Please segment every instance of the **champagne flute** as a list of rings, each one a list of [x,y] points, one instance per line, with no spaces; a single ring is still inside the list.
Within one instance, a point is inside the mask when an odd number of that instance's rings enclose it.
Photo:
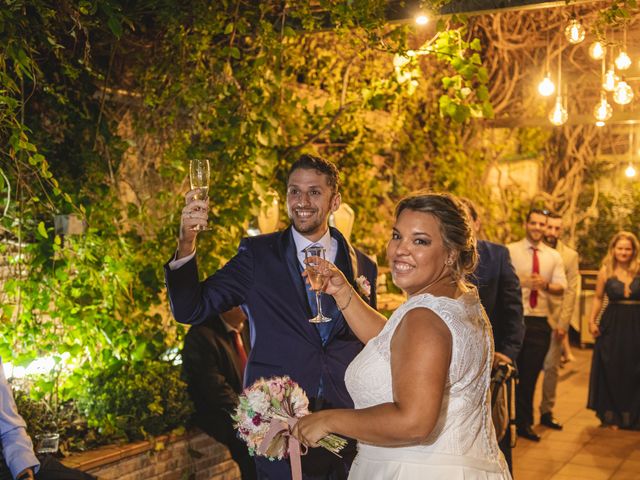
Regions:
[[[191,189],[196,191],[196,192],[192,199],[199,200],[206,200],[208,196],[210,173],[210,167],[209,160],[205,159],[192,159],[190,162],[190,181]],[[197,231],[210,230],[206,227],[201,225],[194,225],[191,230]]]
[[[321,289],[325,279],[325,275],[320,270],[320,263],[315,259],[310,258],[315,257],[325,260],[325,248],[319,245],[311,245],[304,250],[305,254],[307,278],[308,278],[312,289],[315,291],[317,310],[317,315],[308,321],[312,323],[324,323],[333,320],[329,317],[323,315],[321,306],[320,295],[322,294]]]

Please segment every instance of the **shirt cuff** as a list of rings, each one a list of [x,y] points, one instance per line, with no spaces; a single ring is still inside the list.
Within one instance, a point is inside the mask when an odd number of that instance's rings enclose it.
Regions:
[[[191,254],[185,257],[179,258],[181,259],[176,259],[177,251],[174,255],[174,259],[169,262],[168,265],[169,269],[173,271],[178,269],[187,263],[195,257],[196,251],[194,250],[195,251]]]

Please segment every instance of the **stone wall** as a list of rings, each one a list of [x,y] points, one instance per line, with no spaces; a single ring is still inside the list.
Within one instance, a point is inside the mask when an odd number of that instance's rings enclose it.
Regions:
[[[202,433],[195,432],[180,436],[162,436],[153,440],[118,446],[109,446],[68,457],[62,461],[67,465],[95,475],[101,480],[240,480],[239,470],[232,460],[228,451],[224,446]]]

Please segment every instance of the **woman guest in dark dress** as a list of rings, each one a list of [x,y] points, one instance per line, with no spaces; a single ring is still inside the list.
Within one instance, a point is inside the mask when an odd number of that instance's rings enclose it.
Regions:
[[[590,320],[590,331],[596,339],[593,355],[589,389],[588,408],[594,410],[604,426],[615,428],[640,429],[640,282],[638,256],[640,245],[635,235],[628,232],[619,232],[612,239],[597,278],[596,289]],[[605,292],[609,301],[603,313],[599,325],[596,321],[602,307]]]

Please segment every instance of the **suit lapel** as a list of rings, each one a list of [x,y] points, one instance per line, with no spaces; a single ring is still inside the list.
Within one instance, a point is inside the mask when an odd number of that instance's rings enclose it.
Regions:
[[[304,280],[301,274],[301,267],[297,255],[296,247],[289,226],[283,233],[281,239],[281,254],[285,261],[295,292],[296,301],[299,303],[302,310],[306,314],[306,318],[300,320],[300,322],[305,322],[305,331],[308,335],[316,343],[321,341],[318,332],[308,320],[312,315],[308,299]]]

